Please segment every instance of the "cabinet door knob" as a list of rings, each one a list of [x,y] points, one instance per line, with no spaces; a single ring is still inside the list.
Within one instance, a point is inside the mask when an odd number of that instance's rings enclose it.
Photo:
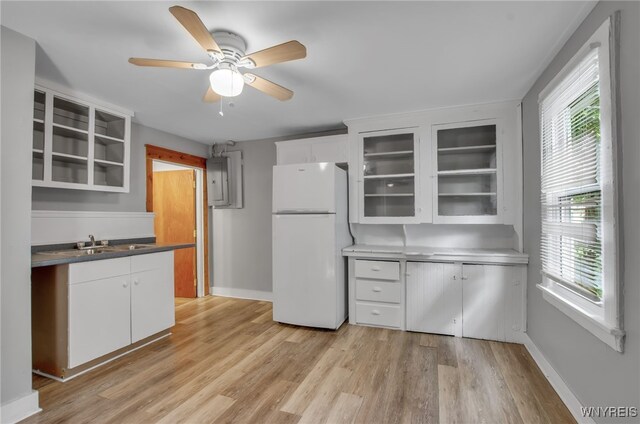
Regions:
[[[140,283],[138,279],[134,279],[133,281],[135,285],[139,285],[139,283]]]
[[[129,283],[128,281],[124,281],[122,285],[124,288],[127,288],[129,284]]]
[[[375,292],[380,292],[383,290],[379,287],[374,287],[373,290]]]
[[[380,315],[380,311],[378,310],[372,310],[371,314],[374,315]]]
[[[455,274],[453,277],[453,280],[457,280],[457,276]]]

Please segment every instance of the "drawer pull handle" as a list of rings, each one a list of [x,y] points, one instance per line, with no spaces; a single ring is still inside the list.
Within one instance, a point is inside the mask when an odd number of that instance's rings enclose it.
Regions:
[[[372,310],[371,313],[373,315],[380,315],[380,311],[378,310]]]
[[[376,272],[381,270],[380,267],[376,266],[375,266],[371,268],[372,271],[376,271]]]
[[[380,292],[383,290],[379,287],[375,287],[371,290],[373,290],[373,292]]]
[[[461,276],[461,280],[468,280],[468,277],[466,276]]]

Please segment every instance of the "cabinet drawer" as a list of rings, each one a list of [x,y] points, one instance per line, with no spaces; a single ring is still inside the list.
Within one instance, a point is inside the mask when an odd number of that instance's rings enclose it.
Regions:
[[[379,261],[355,260],[355,276],[358,277],[370,279],[393,280],[399,280],[399,262]]]
[[[356,280],[356,299],[358,300],[395,303],[400,303],[401,299],[401,287],[399,282],[378,281],[366,280]]]
[[[163,268],[170,264],[171,268],[173,268],[173,251],[169,251],[165,252],[161,252],[131,256],[131,272],[133,273]]]
[[[395,305],[373,304],[356,302],[356,323],[399,328],[401,325],[401,313],[399,305]]]
[[[108,278],[129,274],[131,266],[131,257],[98,260],[80,263],[75,263],[69,264],[69,284],[74,284]]]

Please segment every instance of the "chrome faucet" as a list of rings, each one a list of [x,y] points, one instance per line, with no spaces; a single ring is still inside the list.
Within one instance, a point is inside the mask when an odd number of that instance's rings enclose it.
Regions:
[[[91,235],[88,236],[91,242],[91,246],[94,247],[96,246],[94,235],[89,234]]]

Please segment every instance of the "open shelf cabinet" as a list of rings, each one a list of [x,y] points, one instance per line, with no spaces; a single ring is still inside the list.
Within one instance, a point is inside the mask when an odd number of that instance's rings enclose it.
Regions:
[[[32,182],[33,186],[79,189],[84,190],[129,192],[130,137],[131,114],[83,100],[37,85],[34,91]]]
[[[501,198],[500,153],[500,129],[498,120],[485,120],[451,124],[437,125],[433,127],[432,137],[434,145],[435,176],[434,181],[434,222],[445,223],[484,223],[498,222]]]
[[[361,189],[361,221],[378,223],[410,220],[416,218],[416,188],[417,174],[419,168],[416,164],[418,141],[417,133],[411,129],[365,133],[360,135],[360,147],[362,164],[360,172]]]

